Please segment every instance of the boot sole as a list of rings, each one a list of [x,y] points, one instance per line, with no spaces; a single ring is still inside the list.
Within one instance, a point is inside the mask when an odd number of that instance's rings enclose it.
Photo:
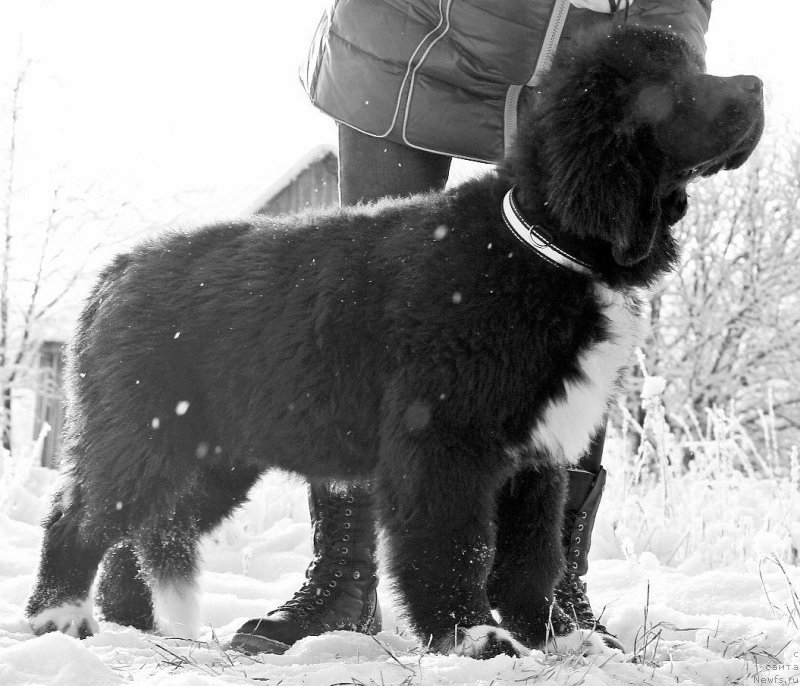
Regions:
[[[255,634],[236,633],[231,640],[230,648],[246,654],[252,655],[260,653],[279,654],[285,653],[291,646],[279,641]]]

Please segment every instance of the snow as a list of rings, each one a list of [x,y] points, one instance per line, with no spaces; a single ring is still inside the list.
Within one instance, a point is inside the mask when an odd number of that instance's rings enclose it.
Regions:
[[[793,565],[800,547],[796,479],[747,477],[728,469],[709,474],[698,468],[632,487],[617,432],[610,434],[607,454],[608,486],[595,530],[588,581],[592,603],[627,647],[627,654],[612,651],[590,657],[534,651],[523,659],[499,656],[485,662],[454,655],[432,655],[404,630],[384,583],[379,588],[384,615],[384,630],[375,637],[341,631],[302,640],[283,655],[243,656],[224,647],[238,626],[287,599],[299,587],[311,550],[304,484],[270,473],[256,487],[248,505],[204,542],[200,603],[201,624],[197,640],[160,636],[101,621],[99,634],[83,641],[58,633],[34,637],[22,612],[38,559],[39,526],[56,473],[29,465],[24,473],[7,457],[0,476],[4,497],[0,528],[0,685],[97,686],[126,683],[170,686],[263,683],[291,685],[374,684],[423,685],[545,683],[560,686],[715,684],[800,683],[800,603],[794,589],[800,585],[800,569]]]
[[[663,377],[655,376],[647,376],[643,381],[641,393],[642,399],[648,399],[657,396],[662,396],[665,390],[667,383]]]

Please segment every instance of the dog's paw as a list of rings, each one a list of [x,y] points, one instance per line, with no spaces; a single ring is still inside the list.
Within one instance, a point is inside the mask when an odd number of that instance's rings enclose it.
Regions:
[[[586,656],[608,653],[612,648],[603,639],[603,634],[584,629],[576,629],[562,636],[554,636],[548,642],[546,648],[547,652],[564,653],[571,653]]]
[[[82,639],[92,636],[99,631],[99,625],[92,615],[91,601],[79,601],[77,602],[68,602],[56,607],[46,609],[29,618],[30,625],[35,635],[41,635],[49,632],[58,631],[77,638]]]
[[[521,657],[529,654],[530,650],[514,638],[508,631],[495,626],[487,625],[480,625],[468,628],[457,628],[455,637],[442,646],[439,652],[471,657],[478,659],[489,659],[498,655],[505,654],[515,657]]]

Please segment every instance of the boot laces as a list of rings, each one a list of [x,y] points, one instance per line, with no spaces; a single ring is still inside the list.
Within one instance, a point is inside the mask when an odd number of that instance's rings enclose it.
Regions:
[[[348,499],[344,506],[336,507],[328,503],[328,511],[320,510],[314,526],[314,541],[315,555],[305,572],[306,580],[290,599],[268,614],[286,611],[306,616],[327,603],[335,596],[335,590],[344,574],[351,548],[353,534],[351,521],[352,511],[349,506],[353,499]],[[361,573],[357,569],[351,573],[355,579],[361,578]]]

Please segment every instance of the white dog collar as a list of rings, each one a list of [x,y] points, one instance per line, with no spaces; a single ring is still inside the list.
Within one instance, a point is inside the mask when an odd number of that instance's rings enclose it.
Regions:
[[[595,276],[595,271],[586,263],[569,254],[552,243],[551,239],[539,233],[540,227],[528,225],[521,216],[513,198],[513,187],[505,195],[502,204],[502,216],[507,226],[520,241],[532,249],[542,258],[554,265],[571,270],[584,275]]]

